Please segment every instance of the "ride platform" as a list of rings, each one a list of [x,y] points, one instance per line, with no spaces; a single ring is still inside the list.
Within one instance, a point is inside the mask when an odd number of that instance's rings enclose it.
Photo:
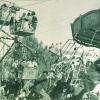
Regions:
[[[86,46],[95,47],[100,48],[100,9],[96,10],[90,11],[82,15],[81,15],[77,18],[75,20],[71,25],[73,39],[78,43]]]

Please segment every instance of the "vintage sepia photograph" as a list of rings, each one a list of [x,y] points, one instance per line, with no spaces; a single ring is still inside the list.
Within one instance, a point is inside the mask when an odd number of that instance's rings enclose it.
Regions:
[[[0,0],[0,100],[100,100],[100,0],[42,0]]]

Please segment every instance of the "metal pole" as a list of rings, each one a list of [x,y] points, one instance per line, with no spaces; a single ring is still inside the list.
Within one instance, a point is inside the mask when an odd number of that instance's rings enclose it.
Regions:
[[[9,52],[14,44],[14,42],[9,48],[8,50],[0,60],[0,64]]]

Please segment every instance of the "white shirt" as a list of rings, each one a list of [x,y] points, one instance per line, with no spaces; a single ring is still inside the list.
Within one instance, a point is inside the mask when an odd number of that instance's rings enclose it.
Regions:
[[[100,83],[98,83],[92,91],[93,94],[95,95],[99,93],[100,95]]]
[[[0,88],[0,97],[1,97],[6,93],[4,91],[4,87],[2,85]]]

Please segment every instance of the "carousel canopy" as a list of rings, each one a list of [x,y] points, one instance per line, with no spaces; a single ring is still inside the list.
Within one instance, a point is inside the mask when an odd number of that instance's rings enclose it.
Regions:
[[[76,19],[71,25],[72,31],[72,35],[75,41],[79,43],[80,44],[87,46],[95,47],[100,48],[100,9],[96,10],[90,11],[83,15],[81,15],[77,18]]]
[[[98,59],[94,62],[95,70],[100,73],[100,58]]]

